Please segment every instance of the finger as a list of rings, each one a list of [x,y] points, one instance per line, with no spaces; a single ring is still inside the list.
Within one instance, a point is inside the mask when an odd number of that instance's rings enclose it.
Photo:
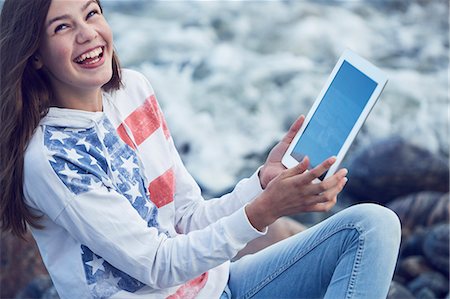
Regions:
[[[300,163],[293,167],[287,170],[286,173],[289,177],[304,173],[307,170],[309,166],[310,162],[309,158],[306,156],[305,156]]]
[[[291,126],[289,130],[285,136],[284,137],[282,141],[287,143],[291,143],[291,142],[301,127],[304,121],[305,117],[304,115],[301,115]]]
[[[336,203],[338,194],[343,188],[348,180],[346,177],[340,179],[338,183],[331,189],[326,192],[320,194],[309,196],[305,201],[305,205],[304,212],[326,212],[330,210]]]
[[[326,202],[322,202],[310,205],[304,209],[304,212],[326,212],[330,210],[336,203],[335,201],[328,201]]]
[[[332,176],[326,179],[319,183],[315,184],[315,183],[310,185],[310,189],[312,194],[319,194],[327,191],[331,189],[337,185],[348,173],[348,169],[343,168],[338,171]]]
[[[336,160],[336,157],[330,157],[320,164],[311,170],[305,173],[305,180],[308,182],[310,182],[317,178],[318,178],[328,170]]]
[[[318,196],[324,197],[321,199],[323,203],[324,202],[335,201],[337,197],[337,196],[342,190],[348,180],[346,177],[344,177],[339,180],[337,184],[330,189],[323,193]]]

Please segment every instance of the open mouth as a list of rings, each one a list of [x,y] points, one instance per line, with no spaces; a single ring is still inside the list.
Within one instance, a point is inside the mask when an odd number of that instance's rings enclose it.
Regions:
[[[103,56],[104,51],[104,47],[102,46],[101,46],[83,54],[74,59],[75,63],[85,65],[94,64],[100,61]]]

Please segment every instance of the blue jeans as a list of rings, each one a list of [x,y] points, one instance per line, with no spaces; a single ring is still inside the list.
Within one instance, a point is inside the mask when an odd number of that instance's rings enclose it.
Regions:
[[[307,230],[273,245],[255,254],[246,256],[231,264],[229,281],[226,289],[220,299],[249,298],[363,298],[367,299],[376,298],[386,298],[395,267],[399,249],[401,232],[399,220],[395,213],[388,209],[375,204],[360,204],[348,208],[336,214]]]

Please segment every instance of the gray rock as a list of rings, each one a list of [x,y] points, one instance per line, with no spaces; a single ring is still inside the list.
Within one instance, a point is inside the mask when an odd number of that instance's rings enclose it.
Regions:
[[[423,251],[423,246],[425,237],[428,232],[428,230],[423,228],[419,228],[414,231],[414,233],[407,238],[403,239],[402,241],[400,253],[400,258],[405,258],[409,256],[419,256],[424,254]]]
[[[413,279],[417,277],[423,273],[433,271],[432,267],[428,264],[427,260],[422,256],[410,256],[400,260],[399,265],[397,269],[397,274],[404,278],[408,281]]]
[[[422,293],[423,298],[442,298],[448,293],[449,289],[448,279],[441,274],[437,272],[427,272],[422,274],[407,285],[407,287],[413,294],[417,296]],[[431,292],[433,294],[432,297],[427,297]],[[430,291],[424,291],[424,289],[428,289]]]
[[[428,227],[436,224],[449,222],[450,207],[449,202],[449,194],[445,193],[424,191],[424,192],[417,193],[398,198],[389,203],[388,207],[394,211],[401,218],[403,237],[406,237],[418,227]]]
[[[54,286],[53,286],[48,289],[47,289],[41,298],[42,299],[60,299],[60,298]]]
[[[433,227],[426,235],[424,239],[423,246],[423,251],[425,256],[430,264],[438,270],[448,276],[449,274],[449,244],[450,224],[441,224]]]
[[[36,277],[21,290],[17,293],[15,299],[40,299],[47,289],[48,289],[52,286],[52,282],[49,276],[47,275],[42,275]]]
[[[362,150],[354,154],[352,158],[346,163],[349,169],[348,182],[344,191],[348,193],[358,202],[376,202],[384,204],[395,198],[409,194],[424,191],[436,191],[446,193],[449,191],[449,169],[447,159],[436,155],[425,149],[409,143],[400,137],[392,137],[377,142]]]
[[[399,283],[393,281],[390,286],[389,291],[387,297],[387,299],[415,299],[414,295],[405,287]]]
[[[429,288],[425,287],[426,288],[423,288],[419,291],[416,294],[416,298],[419,299],[434,299],[438,298],[436,296]]]

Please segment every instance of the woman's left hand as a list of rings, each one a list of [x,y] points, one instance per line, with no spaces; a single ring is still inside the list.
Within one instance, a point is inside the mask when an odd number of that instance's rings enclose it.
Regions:
[[[296,134],[301,127],[304,121],[305,117],[302,115],[293,123],[288,132],[284,137],[270,152],[263,166],[260,170],[259,175],[261,185],[264,190],[268,183],[273,179],[279,175],[286,168],[281,162],[282,158]]]

